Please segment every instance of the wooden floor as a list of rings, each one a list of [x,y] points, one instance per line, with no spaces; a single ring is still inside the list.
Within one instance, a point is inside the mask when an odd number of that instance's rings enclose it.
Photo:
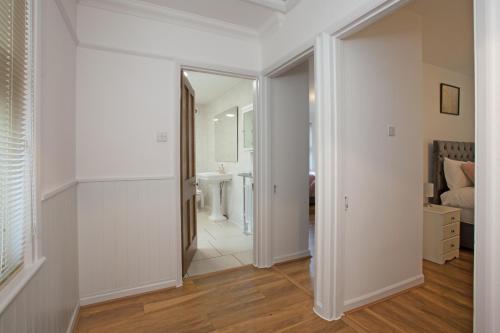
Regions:
[[[270,269],[258,269],[248,266],[225,272],[186,279],[182,288],[167,290],[81,309],[76,332],[173,332],[177,333],[186,332],[355,332],[472,332],[472,281],[473,253],[462,250],[460,258],[442,266],[424,261],[425,284],[392,298],[349,313],[337,322],[325,322],[312,312],[312,289],[310,259],[279,265]]]

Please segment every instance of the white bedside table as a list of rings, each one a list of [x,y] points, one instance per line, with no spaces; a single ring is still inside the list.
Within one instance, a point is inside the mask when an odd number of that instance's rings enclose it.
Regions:
[[[443,264],[447,261],[459,257],[460,233],[460,209],[451,207],[437,205],[433,205],[428,207],[424,207],[423,258],[439,264]]]

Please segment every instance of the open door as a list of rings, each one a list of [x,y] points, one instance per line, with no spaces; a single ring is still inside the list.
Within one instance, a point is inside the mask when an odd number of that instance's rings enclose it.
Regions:
[[[297,255],[305,257],[308,253],[308,247],[309,181],[308,177],[309,169],[309,85],[308,60],[271,80],[271,110],[272,170],[273,192],[272,211],[273,239],[273,258],[289,258]]]
[[[185,275],[193,258],[197,248],[196,191],[195,158],[195,93],[184,72],[182,70],[181,75],[181,132],[181,194],[182,251],[182,266],[183,276]]]

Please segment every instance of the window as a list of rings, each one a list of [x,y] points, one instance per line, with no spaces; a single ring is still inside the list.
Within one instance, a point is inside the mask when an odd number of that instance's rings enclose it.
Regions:
[[[30,0],[0,0],[0,284],[26,263],[27,257],[31,258],[32,202],[32,134],[33,122],[31,59],[31,29]]]

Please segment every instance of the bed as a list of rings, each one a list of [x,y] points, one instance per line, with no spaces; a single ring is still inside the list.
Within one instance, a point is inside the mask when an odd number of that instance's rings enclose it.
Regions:
[[[434,185],[434,196],[431,203],[438,204],[442,204],[441,195],[449,190],[444,173],[444,160],[446,157],[450,159],[467,162],[468,161],[475,162],[475,144],[471,142],[443,141],[437,140],[433,142],[433,149],[432,154],[433,156],[432,177]],[[461,209],[461,227],[460,246],[463,248],[474,249],[474,208],[468,207],[457,207]]]

